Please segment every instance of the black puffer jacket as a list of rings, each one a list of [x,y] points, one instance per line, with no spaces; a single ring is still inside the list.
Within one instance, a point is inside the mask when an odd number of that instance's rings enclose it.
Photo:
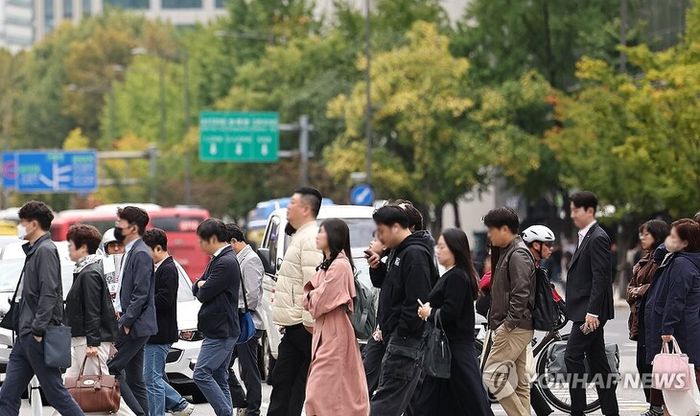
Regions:
[[[115,340],[117,332],[117,322],[109,291],[103,272],[103,265],[102,260],[93,261],[81,268],[79,263],[77,267],[79,271],[74,274],[74,281],[66,298],[65,315],[66,324],[71,327],[72,337],[86,337],[88,346],[98,346],[103,342],[110,342]]]

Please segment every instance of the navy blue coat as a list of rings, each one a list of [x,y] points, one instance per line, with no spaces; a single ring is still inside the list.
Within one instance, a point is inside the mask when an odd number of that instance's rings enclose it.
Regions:
[[[238,310],[238,301],[241,276],[240,268],[236,255],[230,245],[224,248],[219,254],[210,261],[203,276],[194,283],[192,287],[194,294],[202,304],[198,314],[198,328],[207,338],[218,339],[233,337],[237,338],[240,333]],[[197,285],[201,281],[206,282],[201,288]]]
[[[155,335],[158,331],[154,294],[155,289],[154,278],[154,266],[150,250],[142,240],[138,239],[127,255],[124,267],[123,276],[121,284],[120,299],[123,314],[119,320],[119,325],[129,327],[134,337],[142,337]]]
[[[645,330],[647,350],[647,362],[651,362],[656,354],[660,352],[662,346],[661,335],[673,335],[677,340],[682,351],[688,355],[690,362],[700,366],[700,253],[694,253],[680,252],[673,255],[663,263],[650,287],[645,308]]]

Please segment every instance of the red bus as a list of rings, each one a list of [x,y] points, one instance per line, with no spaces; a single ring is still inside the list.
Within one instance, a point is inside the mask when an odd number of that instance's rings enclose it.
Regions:
[[[210,217],[208,210],[199,208],[183,207],[164,208],[153,204],[133,204],[146,210],[151,218],[147,228],[161,228],[166,232],[168,239],[168,251],[182,266],[193,281],[202,275],[206,267],[209,258],[199,247],[196,229],[200,222]],[[94,225],[102,233],[115,226],[116,216],[116,205],[98,207],[91,210],[69,210],[58,214],[51,225],[51,236],[54,241],[64,241],[70,226],[77,223]],[[121,204],[125,206],[130,204]]]

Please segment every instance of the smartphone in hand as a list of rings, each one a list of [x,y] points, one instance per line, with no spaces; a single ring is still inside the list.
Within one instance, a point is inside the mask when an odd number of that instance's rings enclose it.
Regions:
[[[364,251],[365,257],[366,258],[368,259],[374,255],[374,252],[372,250],[368,249]]]

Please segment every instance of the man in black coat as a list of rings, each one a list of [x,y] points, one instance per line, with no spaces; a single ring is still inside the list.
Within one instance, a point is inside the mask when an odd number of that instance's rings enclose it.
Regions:
[[[149,218],[147,213],[138,207],[129,206],[118,209],[115,235],[118,240],[123,237],[125,252],[120,270],[119,286],[117,296],[117,309],[119,330],[115,344],[117,353],[108,364],[110,372],[119,378],[122,396],[127,405],[137,416],[148,415],[148,400],[143,371],[144,363],[144,348],[150,337],[158,332],[154,295],[154,269],[150,250],[142,240]]]
[[[202,250],[212,257],[203,276],[193,284],[193,293],[202,304],[198,316],[198,328],[204,336],[197,362],[193,372],[194,381],[214,410],[217,416],[231,416],[233,410],[228,381],[229,362],[240,333],[238,310],[239,290],[241,279],[240,267],[235,254],[228,241],[228,232],[224,223],[217,219],[207,219],[198,226],[197,232]]]
[[[603,414],[607,416],[619,415],[615,390],[617,385],[614,373],[608,362],[605,351],[604,326],[608,319],[614,319],[610,248],[610,238],[595,219],[598,202],[595,194],[588,192],[580,192],[571,196],[571,217],[578,229],[578,245],[571,262],[567,277],[566,293],[567,315],[573,324],[566,351],[565,360],[570,379],[571,415],[582,416],[586,405],[586,391],[584,358],[588,360],[591,376],[596,378],[596,386]]]

